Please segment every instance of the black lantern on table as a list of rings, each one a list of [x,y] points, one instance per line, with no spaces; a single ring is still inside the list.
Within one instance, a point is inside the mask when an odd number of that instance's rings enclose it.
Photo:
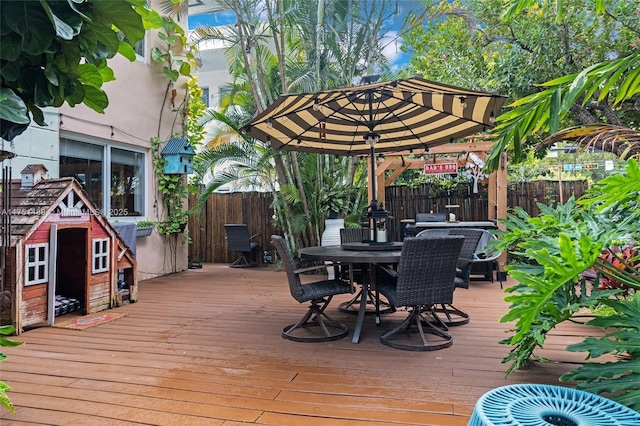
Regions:
[[[374,199],[368,207],[367,215],[370,231],[370,244],[384,244],[388,245],[392,244],[389,238],[387,223],[388,220],[393,218],[388,211],[384,210],[382,204],[378,205],[377,201]]]

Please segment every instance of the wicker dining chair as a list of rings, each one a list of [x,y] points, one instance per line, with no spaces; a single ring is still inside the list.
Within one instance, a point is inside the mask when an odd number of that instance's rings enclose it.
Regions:
[[[310,302],[308,310],[297,323],[284,327],[282,331],[282,338],[299,342],[317,342],[337,340],[346,336],[350,332],[347,326],[332,319],[324,312],[334,295],[352,293],[352,287],[350,283],[339,279],[317,281],[303,284],[300,277],[301,273],[325,267],[325,265],[319,265],[301,268],[298,262],[293,256],[284,238],[274,234],[271,239],[281,259],[286,272],[291,295],[298,303]]]
[[[425,351],[447,348],[453,344],[452,336],[447,332],[447,328],[433,311],[434,306],[451,304],[453,300],[454,284],[456,276],[456,267],[463,243],[464,237],[458,235],[427,238],[405,238],[402,248],[402,252],[397,272],[389,271],[389,277],[385,279],[378,279],[377,288],[380,293],[387,297],[390,303],[397,308],[403,306],[408,307],[409,315],[401,324],[392,329],[383,332],[379,339],[382,343],[391,347],[404,350]],[[436,336],[428,339],[427,334]]]
[[[344,302],[339,305],[339,310],[347,313],[358,314],[362,297],[366,297],[367,314],[376,314],[380,315],[396,311],[386,300],[380,300],[379,295],[370,289],[364,290],[364,288],[357,292],[355,296],[348,301]],[[357,243],[370,241],[370,228],[366,227],[360,227],[356,228],[344,228],[340,230],[340,234],[341,244],[350,243]],[[363,265],[356,264],[342,268],[342,277],[352,283],[364,284],[364,280],[368,280],[368,265]]]
[[[449,228],[436,228],[434,229],[426,229],[421,231],[415,235],[415,237],[422,238],[436,237],[449,235]]]
[[[460,235],[464,237],[464,242],[462,246],[457,264],[457,270],[455,284],[455,288],[461,288],[468,289],[470,280],[470,276],[472,265],[472,259],[479,241],[483,234],[484,230],[473,228],[451,228],[448,235]],[[446,319],[442,322],[449,326],[457,326],[469,323],[470,319],[469,314],[451,304],[442,304],[434,308],[434,311],[444,315]]]
[[[251,240],[262,234],[257,234],[250,236],[247,224],[224,224],[226,235],[228,251],[240,253],[240,257],[230,264],[229,266],[234,268],[253,267],[257,266],[256,255],[260,244]]]

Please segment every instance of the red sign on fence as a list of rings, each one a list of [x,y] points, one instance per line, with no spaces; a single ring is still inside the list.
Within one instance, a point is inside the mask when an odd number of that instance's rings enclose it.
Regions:
[[[458,174],[458,163],[430,163],[424,165],[424,174]]]

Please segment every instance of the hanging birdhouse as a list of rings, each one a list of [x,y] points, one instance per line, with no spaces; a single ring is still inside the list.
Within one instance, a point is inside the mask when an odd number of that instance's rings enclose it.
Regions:
[[[193,159],[195,152],[187,138],[173,138],[168,140],[164,148],[162,149],[161,154],[167,161],[164,172],[167,174],[189,174],[193,173]]]

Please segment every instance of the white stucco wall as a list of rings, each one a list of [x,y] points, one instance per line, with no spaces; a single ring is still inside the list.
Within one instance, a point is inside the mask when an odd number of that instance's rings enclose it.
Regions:
[[[13,179],[20,179],[20,173],[28,164],[44,164],[48,171],[50,177],[58,177],[59,163],[59,143],[58,110],[55,108],[48,108],[44,109],[45,126],[40,126],[34,123],[27,130],[10,142],[0,139],[2,145],[2,149],[17,154],[12,160],[5,160],[1,166],[11,166],[11,174]]]

